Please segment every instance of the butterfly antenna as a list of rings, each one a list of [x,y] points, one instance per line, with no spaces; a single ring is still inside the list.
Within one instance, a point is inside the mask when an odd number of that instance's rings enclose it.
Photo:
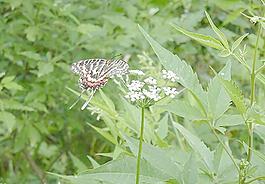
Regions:
[[[79,101],[80,100],[82,95],[85,91],[84,89],[80,94],[77,99],[69,108],[70,111]]]
[[[95,89],[93,90],[92,91],[88,99],[83,105],[81,108],[81,110],[84,110],[90,102],[96,91]]]
[[[114,56],[110,59],[112,60],[118,57],[121,57],[122,55],[123,54],[119,54]]]

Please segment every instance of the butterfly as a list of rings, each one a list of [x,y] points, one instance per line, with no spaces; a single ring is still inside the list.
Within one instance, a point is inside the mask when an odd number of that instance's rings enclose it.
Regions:
[[[89,103],[96,91],[100,88],[101,88],[108,82],[109,78],[116,76],[120,76],[128,74],[129,65],[126,61],[119,59],[114,60],[112,59],[109,60],[105,59],[87,59],[85,60],[81,60],[72,64],[71,69],[73,73],[79,75],[79,81],[78,79],[79,87],[80,87],[82,91],[79,97],[69,109],[71,109],[80,99],[82,94],[86,91],[92,91],[88,99],[84,104],[80,110],[84,110]]]

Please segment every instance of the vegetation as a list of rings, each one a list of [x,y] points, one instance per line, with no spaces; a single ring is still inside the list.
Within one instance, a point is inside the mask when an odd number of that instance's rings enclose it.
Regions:
[[[265,48],[265,0],[224,0],[220,1],[172,0],[89,1],[85,0],[73,1],[49,0],[44,1],[30,0],[5,0],[0,2],[0,155],[0,183],[43,183],[108,184],[245,184],[265,184]],[[81,111],[82,104],[89,97],[82,94],[82,100],[70,110],[69,109],[80,93],[78,78],[70,70],[71,64],[83,58],[113,58],[120,54],[127,59],[131,70],[137,70],[123,79],[117,78],[110,79],[106,86],[96,92],[87,109]]]

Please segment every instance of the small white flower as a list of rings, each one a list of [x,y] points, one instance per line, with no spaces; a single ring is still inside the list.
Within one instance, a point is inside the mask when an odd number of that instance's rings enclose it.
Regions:
[[[145,97],[143,93],[141,92],[134,91],[130,91],[130,93],[129,91],[125,97],[126,98],[130,99],[130,101],[134,102],[138,100],[142,100],[146,98]]]
[[[139,70],[130,70],[129,73],[131,74],[140,75],[138,76],[145,75],[145,74],[143,71]]]
[[[131,91],[140,91],[144,85],[144,83],[137,80],[134,80],[130,83],[132,84],[127,85],[127,86],[130,92]]]
[[[172,82],[176,82],[174,81],[179,80],[179,77],[172,71],[162,70],[162,77],[165,79],[167,79],[171,81]]]
[[[163,90],[166,96],[171,96],[169,97],[174,98],[178,93],[177,89],[175,88],[167,87],[163,87]]]
[[[155,85],[157,84],[157,80],[152,77],[149,77],[144,80],[144,81],[146,84]]]
[[[146,97],[151,99],[155,101],[157,101],[161,99],[162,98],[158,95],[160,94],[155,92],[157,91],[149,91],[145,89],[144,88],[143,93]]]

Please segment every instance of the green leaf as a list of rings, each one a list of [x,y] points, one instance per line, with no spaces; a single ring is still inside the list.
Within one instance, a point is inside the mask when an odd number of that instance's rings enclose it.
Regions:
[[[30,26],[32,27],[27,27],[29,28],[25,29],[26,37],[29,41],[33,42],[37,40],[36,39],[40,32],[39,28],[35,26]]]
[[[1,126],[2,128],[0,130],[1,133],[6,133],[6,130],[9,134],[12,131],[16,123],[16,118],[12,113],[4,111],[0,111],[0,123],[2,120],[3,124]]]
[[[117,143],[117,142],[113,136],[106,131],[100,128],[96,127],[89,123],[86,123],[95,130],[101,135],[112,143],[116,145]]]
[[[188,31],[176,25],[172,25],[175,29],[187,36],[197,41],[202,44],[202,45],[211,47],[219,50],[223,50],[224,48],[220,41],[210,36],[203,35],[201,34]]]
[[[249,33],[247,33],[243,35],[236,40],[232,45],[231,52],[233,52],[240,44],[246,36],[248,36]]]
[[[77,169],[77,173],[78,172],[86,171],[88,169],[86,165],[78,158],[70,152],[69,154],[74,165]]]
[[[171,176],[171,178],[179,179],[180,170],[178,164],[177,166],[176,161],[169,156],[169,150],[165,149],[163,149],[150,145],[146,143],[143,143],[142,154],[142,158],[148,162],[154,167],[160,170],[161,173],[163,173],[163,175],[167,175]],[[125,136],[126,137],[124,137],[130,149],[133,153],[136,157],[137,156],[138,150],[139,141],[133,138]]]
[[[225,111],[229,108],[230,104],[230,98],[229,96],[220,82],[217,77],[214,77],[210,82],[208,88],[207,94],[208,100],[208,110],[209,114],[214,118],[212,119],[217,119],[224,114]],[[231,62],[227,62],[224,68],[219,72],[218,76],[229,80],[231,79]]]
[[[191,106],[190,104],[185,101],[181,100],[175,100],[170,103],[166,105],[158,105],[156,106],[166,111],[172,112],[173,113],[177,115],[185,118],[191,120],[198,120],[205,119],[205,118],[196,107]]]
[[[197,183],[198,177],[198,172],[196,160],[194,155],[192,154],[191,154],[189,159],[188,160],[185,164],[183,170],[183,175],[184,183],[187,184],[193,184]]]
[[[87,157],[92,165],[94,169],[95,168],[98,168],[100,166],[91,156],[87,155]]]
[[[215,126],[231,126],[242,125],[244,124],[244,120],[241,115],[224,115],[220,117],[216,122]]]
[[[135,184],[136,159],[131,157],[126,156],[113,161],[111,161],[97,168],[76,176],[65,176],[54,174],[75,184],[87,184],[91,181],[100,181],[105,184],[105,183],[114,184]],[[150,184],[160,184],[165,181],[169,179],[169,176],[165,175],[159,170],[155,168],[147,162],[145,160],[141,160],[141,166],[140,179],[141,183]]]
[[[244,97],[241,91],[234,81],[230,80],[226,80],[219,77],[218,78],[224,87],[226,91],[229,95],[235,105],[237,109],[240,113],[242,115],[246,114],[247,108],[244,102]]]
[[[219,38],[222,43],[226,49],[229,49],[229,45],[226,37],[215,25],[210,17],[206,11],[205,12],[206,16],[212,28]]]
[[[176,123],[174,125],[185,138],[189,144],[193,149],[193,150],[197,152],[202,159],[205,165],[208,170],[208,171],[212,172],[214,167],[213,166],[213,154],[201,140],[190,132],[185,128],[181,125]]]
[[[25,147],[27,142],[28,142],[28,129],[24,126],[21,131],[17,132],[17,134],[15,138],[14,147],[13,151],[16,153],[20,151]]]
[[[40,61],[41,60],[41,56],[37,53],[30,51],[23,51],[25,52],[20,52],[20,55],[22,55],[30,59],[37,60],[35,61]]]
[[[13,110],[28,111],[33,111],[35,110],[31,107],[23,105],[20,103],[16,101],[9,99],[0,99],[0,109],[9,110]]]
[[[167,136],[168,132],[168,114],[167,114],[157,123],[159,123],[157,131],[157,134],[161,137],[159,138],[163,139]]]
[[[263,138],[264,144],[265,142],[265,125],[255,125],[254,132],[255,130],[255,134],[256,132],[262,140]]]
[[[191,91],[196,97],[203,109],[207,107],[206,102],[206,94],[201,85],[199,82],[198,78],[196,73],[194,73],[190,65],[189,65],[184,61],[180,59],[177,55],[175,55],[166,49],[164,48],[157,42],[145,32],[143,28],[139,25],[139,28],[142,33],[153,49],[159,59],[161,63],[165,68],[166,69],[175,72],[180,79],[179,80],[180,84],[182,85]]]
[[[110,108],[111,112],[112,110],[114,114],[116,114],[115,107],[115,106],[111,99],[105,95],[105,93],[100,89],[99,91],[102,98],[106,104],[109,110]]]
[[[54,68],[53,63],[49,62],[41,62],[39,63],[38,64],[38,77],[40,77],[48,74],[54,70]]]

